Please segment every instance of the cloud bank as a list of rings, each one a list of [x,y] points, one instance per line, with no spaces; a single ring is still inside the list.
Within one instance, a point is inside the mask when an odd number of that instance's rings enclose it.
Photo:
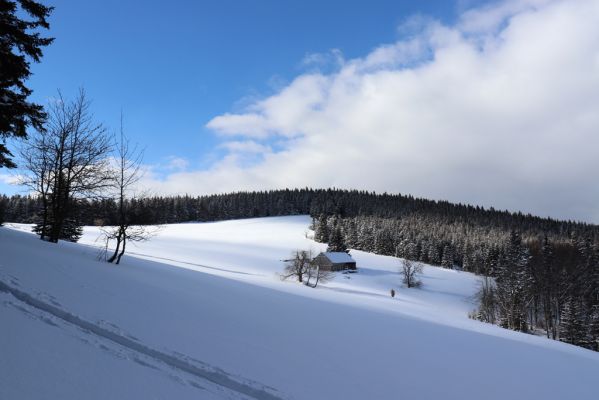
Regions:
[[[464,12],[454,26],[421,17],[411,19],[399,28],[401,40],[380,46],[361,58],[346,60],[335,50],[333,59],[340,65],[331,73],[307,71],[272,96],[253,102],[240,113],[227,113],[214,118],[206,125],[223,140],[219,147],[226,155],[207,170],[168,173],[160,179],[150,173],[144,183],[158,193],[200,194],[242,190],[294,187],[331,187],[396,192],[559,217],[599,222],[599,26],[599,0],[527,0],[506,1]],[[309,56],[311,64],[328,57]]]

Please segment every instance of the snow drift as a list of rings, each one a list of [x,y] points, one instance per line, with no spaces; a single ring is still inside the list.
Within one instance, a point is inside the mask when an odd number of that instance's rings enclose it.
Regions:
[[[282,282],[276,274],[282,270],[282,261],[294,249],[324,250],[324,246],[308,239],[309,217],[297,216],[165,226],[152,240],[134,246],[118,268],[98,260],[97,228],[86,228],[81,244],[61,243],[57,246],[39,241],[23,224],[0,228],[0,355],[0,398],[34,399],[39,398],[203,398],[342,399],[388,398],[503,399],[507,398],[594,399],[598,394],[599,354],[543,338],[509,331],[467,319],[479,279],[471,274],[425,266],[420,290],[402,287],[398,259],[352,251],[360,272],[356,274],[338,274],[332,282],[314,289],[291,282]],[[392,287],[398,292],[394,299],[388,295]]]

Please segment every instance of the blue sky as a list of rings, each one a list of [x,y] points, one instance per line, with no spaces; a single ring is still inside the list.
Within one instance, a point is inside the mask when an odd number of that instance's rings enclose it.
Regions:
[[[51,19],[51,35],[57,39],[45,52],[43,63],[33,66],[34,75],[30,82],[34,99],[43,103],[60,88],[68,97],[83,85],[93,100],[96,117],[113,129],[117,128],[120,110],[124,109],[127,134],[146,147],[145,162],[158,164],[173,156],[186,158],[199,168],[211,163],[218,154],[217,139],[204,125],[215,116],[239,108],[249,99],[267,96],[307,68],[301,62],[307,55],[339,48],[347,58],[362,56],[381,43],[392,42],[398,38],[397,26],[412,14],[425,14],[450,22],[464,4],[443,0],[421,2],[405,1],[281,1],[274,0],[160,1],[133,2],[108,0],[98,1],[56,1],[48,2],[56,7]]]
[[[595,0],[287,1],[192,1],[143,1],[55,1],[50,35],[55,37],[29,83],[35,102],[46,103],[60,88],[65,96],[72,97],[80,86],[87,90],[97,119],[116,132],[121,108],[125,115],[125,132],[145,149],[146,174],[140,188],[155,194],[201,194],[290,187],[332,187],[407,193],[417,196],[534,213],[539,215],[599,222],[599,186],[590,171],[599,170],[599,34],[599,3]],[[0,192],[13,193],[18,189],[6,185],[6,171],[0,171]]]

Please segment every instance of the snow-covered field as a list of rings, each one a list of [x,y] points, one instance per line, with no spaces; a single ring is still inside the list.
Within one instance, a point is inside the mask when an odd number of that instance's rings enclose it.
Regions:
[[[98,261],[98,228],[87,228],[80,244],[48,244],[27,233],[28,226],[9,224],[0,230],[0,399],[228,399],[248,398],[267,399],[532,399],[599,399],[599,353],[469,320],[466,314],[475,307],[471,300],[479,281],[471,274],[425,266],[420,290],[402,287],[398,259],[351,251],[360,271],[355,274],[338,274],[333,281],[314,289],[277,278],[285,260],[295,248],[318,252],[327,247],[307,239],[309,217],[297,216],[164,226],[152,240],[132,246],[119,267]],[[389,296],[391,287],[398,293],[394,299]]]

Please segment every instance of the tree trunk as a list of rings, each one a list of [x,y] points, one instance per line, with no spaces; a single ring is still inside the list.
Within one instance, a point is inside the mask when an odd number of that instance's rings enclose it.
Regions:
[[[110,263],[114,262],[118,255],[120,249],[121,239],[121,232],[120,229],[117,235],[117,242],[115,250],[113,254],[108,260],[109,264]]]
[[[48,217],[48,202],[47,198],[43,198],[43,203],[42,201],[43,207],[43,218],[40,237],[41,240],[46,240],[47,235]]]
[[[117,266],[120,262],[121,258],[123,255],[125,251],[126,243],[126,236],[123,236],[122,244],[123,244],[121,251],[119,254],[117,259],[116,262]]]

